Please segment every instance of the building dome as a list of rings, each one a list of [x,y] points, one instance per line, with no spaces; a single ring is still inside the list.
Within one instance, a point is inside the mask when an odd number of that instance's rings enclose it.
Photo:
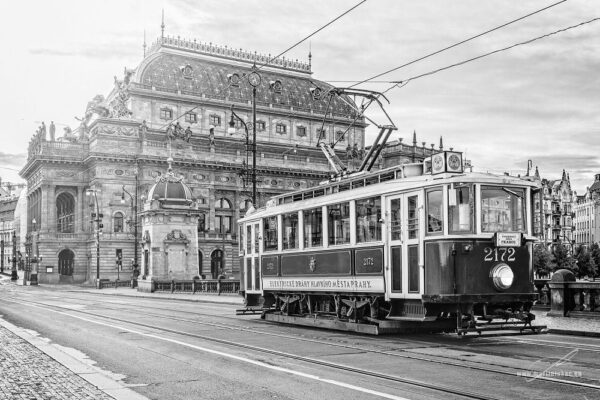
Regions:
[[[165,201],[175,203],[183,203],[190,204],[193,202],[191,189],[184,183],[182,177],[177,177],[173,174],[171,166],[172,159],[169,159],[169,169],[167,173],[158,177],[155,184],[150,188],[148,195],[148,200],[154,200]]]

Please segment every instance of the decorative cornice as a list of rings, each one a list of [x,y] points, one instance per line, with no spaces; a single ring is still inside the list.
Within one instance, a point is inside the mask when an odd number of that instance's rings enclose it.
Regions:
[[[195,39],[191,40],[178,37],[163,36],[155,41],[146,52],[146,57],[155,53],[162,47],[182,50],[198,54],[211,56],[229,60],[241,61],[251,64],[268,64],[268,67],[277,68],[310,74],[311,72],[311,67],[310,63],[294,60],[287,59],[284,57],[273,59],[271,55],[267,55],[249,52],[242,49],[237,50],[226,46],[221,46],[213,45],[212,42],[208,43],[199,42]]]

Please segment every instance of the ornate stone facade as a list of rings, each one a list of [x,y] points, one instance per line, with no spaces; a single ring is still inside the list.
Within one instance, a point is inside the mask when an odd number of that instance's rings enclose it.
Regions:
[[[164,37],[155,43],[136,69],[126,69],[123,78],[114,78],[114,88],[108,96],[97,95],[89,103],[77,129],[66,128],[62,137],[49,141],[44,132],[36,133],[29,146],[28,161],[19,174],[27,181],[27,230],[32,231],[31,219],[36,218],[39,234],[39,251],[44,261],[38,277],[40,282],[78,282],[100,278],[116,279],[115,255],[122,254],[123,264],[120,279],[126,278],[134,259],[133,208],[128,198],[123,202],[123,185],[130,194],[137,187],[139,205],[148,200],[148,192],[157,176],[165,172],[169,155],[174,159],[174,170],[186,179],[197,207],[198,217],[196,236],[185,233],[188,240],[197,240],[197,274],[216,278],[220,268],[227,277],[237,277],[239,266],[235,221],[248,209],[252,191],[248,178],[252,158],[247,150],[252,139],[252,128],[248,137],[239,123],[233,131],[228,130],[232,104],[237,115],[248,123],[252,121],[252,88],[247,79],[255,61],[259,66],[266,56],[205,44]],[[317,145],[319,138],[331,142],[355,120],[354,111],[339,99],[334,99],[326,117],[328,99],[318,96],[330,86],[311,77],[310,64],[282,59],[259,70],[262,79],[256,90],[256,144],[257,206],[263,205],[269,196],[314,185],[328,177],[333,172]],[[346,160],[346,149],[348,145],[364,150],[365,121],[359,117],[336,147],[341,159]],[[96,199],[103,226],[100,242],[99,275],[96,270],[96,239],[92,214],[96,212]],[[140,253],[145,236],[138,219],[138,240]],[[178,134],[167,138],[167,128],[174,129]],[[95,189],[96,196],[86,196],[87,189]]]

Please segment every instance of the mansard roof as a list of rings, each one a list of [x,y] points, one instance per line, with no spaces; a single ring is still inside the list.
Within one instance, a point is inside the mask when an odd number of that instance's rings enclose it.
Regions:
[[[311,78],[310,65],[297,61],[279,59],[272,65],[261,67],[270,57],[250,53],[225,47],[221,47],[165,37],[158,40],[151,48],[149,53],[139,66],[132,80],[133,86],[188,95],[247,103],[252,99],[252,87],[244,76],[250,74],[255,61],[262,79],[257,89],[257,105],[287,108],[292,107],[298,110],[325,113],[330,98],[323,96],[314,96],[311,89],[319,88],[322,94],[333,86]],[[330,110],[339,116],[350,117],[353,113],[353,109],[338,97],[334,95]]]

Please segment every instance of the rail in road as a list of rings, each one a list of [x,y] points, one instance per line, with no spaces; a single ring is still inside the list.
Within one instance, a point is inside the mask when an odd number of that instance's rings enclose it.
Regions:
[[[465,398],[491,399],[495,397],[486,394],[469,391],[462,387],[451,387],[444,385],[430,383],[366,369],[280,351],[252,345],[238,341],[226,340],[205,335],[167,328],[152,324],[137,322],[99,313],[98,311],[91,312],[33,300],[27,302],[33,306],[75,317],[85,316],[89,322],[98,323],[119,323],[157,330],[163,332],[215,342],[224,345],[295,360],[301,362],[344,371],[353,374],[372,377],[385,381],[420,387]],[[326,343],[312,339],[277,333],[251,328],[242,328],[238,326],[219,323],[207,319],[222,318],[228,320],[235,320],[239,322],[240,318],[228,317],[215,314],[197,313],[185,311],[186,317],[177,317],[172,314],[179,312],[185,312],[170,308],[161,308],[155,303],[146,307],[140,304],[136,303],[135,307],[128,307],[120,303],[115,302],[116,307],[112,309],[120,311],[133,310],[140,311],[140,307],[150,309],[155,312],[144,311],[143,315],[149,317],[163,318],[176,321],[212,326],[221,330],[226,329],[263,335],[267,334],[295,340],[309,341],[323,345],[351,349],[356,351],[410,359],[425,362],[448,365],[455,367],[474,369],[495,374],[509,375],[513,377],[518,375],[519,369],[508,369],[504,366],[482,365],[482,363],[464,363],[449,359],[442,359],[438,356],[433,357],[411,354],[402,354],[395,352],[374,350],[363,347],[337,343]],[[559,379],[540,375],[537,380],[587,389],[596,392],[600,387],[596,384]],[[107,306],[107,299],[103,299],[103,308],[110,312],[111,308]],[[160,314],[155,311],[165,311],[172,315]],[[73,300],[83,301],[80,297],[73,297]],[[592,346],[588,346],[590,351],[598,350]],[[64,301],[66,296],[56,296]],[[102,319],[104,322],[89,319]],[[429,345],[432,343],[420,342]],[[194,315],[194,319],[188,317]]]
[[[439,356],[427,357],[420,355],[370,349],[363,347],[337,343],[327,343],[328,346],[350,349],[360,352],[366,352],[394,357],[433,363],[512,376],[528,373],[528,369],[508,368],[502,365],[469,360],[456,360],[456,358]],[[306,342],[324,344],[321,340],[312,339],[295,335],[289,335],[251,328],[245,328],[234,325],[212,322],[214,318],[239,321],[237,317],[228,317],[221,314],[211,314],[185,311],[186,315],[195,315],[196,319],[176,317],[172,315],[159,314],[149,311],[145,311],[144,316],[163,318],[175,321],[194,323],[201,323],[205,326],[212,326],[219,329],[225,329],[278,337]],[[514,337],[507,338],[495,337],[495,340],[509,342],[517,341],[521,343],[538,344],[574,350],[584,350],[592,352],[600,352],[600,345],[581,344],[577,347],[567,342],[538,339],[533,337],[525,339]],[[600,385],[578,381],[574,381],[540,375],[535,378],[539,380],[569,385],[588,387],[595,389],[600,389]],[[139,305],[132,307],[117,302],[119,306],[112,309],[116,311],[124,311],[129,310],[133,312],[140,309]],[[172,314],[175,310],[171,308],[163,308],[153,305],[147,308],[156,311],[160,310]],[[421,344],[432,345],[426,342],[417,342]],[[110,309],[104,304],[103,309]],[[76,301],[81,298],[71,298]],[[66,299],[62,295],[60,299]],[[417,343],[413,339],[411,343]]]

